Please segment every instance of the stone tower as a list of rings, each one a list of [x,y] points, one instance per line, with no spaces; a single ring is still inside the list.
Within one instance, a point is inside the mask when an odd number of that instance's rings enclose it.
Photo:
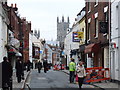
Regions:
[[[60,21],[59,22],[59,17],[57,17],[57,41],[59,41],[59,44],[61,48],[64,48],[64,40],[67,33],[67,28],[69,28],[69,18],[68,16],[67,21],[64,20],[64,16],[62,16],[62,20]]]

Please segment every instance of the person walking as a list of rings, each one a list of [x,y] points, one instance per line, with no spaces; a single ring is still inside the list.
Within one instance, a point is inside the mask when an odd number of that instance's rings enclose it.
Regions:
[[[20,83],[22,78],[23,72],[23,64],[19,56],[17,59],[15,69],[16,67],[16,74],[18,83]]]
[[[2,69],[2,86],[3,90],[7,90],[6,89],[8,90],[12,90],[12,74],[13,72],[11,64],[6,56],[4,58],[3,56]],[[8,89],[8,88],[9,88],[10,89]]]
[[[48,65],[47,60],[45,60],[43,61],[44,73],[47,73],[48,69]]]
[[[83,62],[80,61],[78,66],[77,67],[76,71],[78,76],[78,80],[79,88],[81,89],[83,82],[84,78],[86,77],[86,73],[85,69],[83,65]]]
[[[42,64],[40,60],[39,59],[37,66],[38,64],[37,68],[38,66],[38,73],[40,73],[41,72]]]
[[[70,78],[69,76],[70,80],[70,83],[74,83],[74,79],[76,67],[76,65],[73,58],[71,58],[71,63],[70,61],[69,66]]]
[[[31,63],[30,60],[28,60],[27,65],[27,72],[30,71],[31,67]]]

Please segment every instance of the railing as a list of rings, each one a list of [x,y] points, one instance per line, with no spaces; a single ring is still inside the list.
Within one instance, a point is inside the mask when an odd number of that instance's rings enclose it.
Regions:
[[[109,80],[110,78],[110,72],[109,68],[95,67],[91,68],[86,68],[86,75],[85,82],[88,83],[93,82],[97,82],[105,80]]]

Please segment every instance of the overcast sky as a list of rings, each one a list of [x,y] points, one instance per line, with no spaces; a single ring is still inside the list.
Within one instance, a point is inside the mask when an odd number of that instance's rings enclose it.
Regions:
[[[57,32],[57,15],[60,19],[61,20],[62,16],[64,16],[66,21],[68,16],[70,17],[70,25],[71,27],[73,23],[76,17],[76,16],[85,5],[84,0],[8,0],[8,4],[11,5],[11,3],[17,3],[18,10],[21,17],[26,17],[27,21],[31,21],[32,23],[32,30],[36,30],[34,29],[40,30],[41,36],[41,38],[45,38],[47,40],[52,40],[50,39],[56,40]]]

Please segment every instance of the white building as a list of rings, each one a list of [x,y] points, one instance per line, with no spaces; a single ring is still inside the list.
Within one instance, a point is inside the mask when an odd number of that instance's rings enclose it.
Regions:
[[[1,57],[0,62],[2,62],[3,57],[6,56],[7,56],[7,48],[6,50],[5,45],[7,45],[7,33],[8,29],[7,31],[7,26],[9,23],[9,21],[6,13],[2,6],[1,0],[0,3],[0,59]]]
[[[29,59],[31,63],[32,61],[32,50],[33,52],[32,43],[32,39],[33,33],[30,32],[29,35]]]
[[[119,80],[120,82],[120,0],[114,0],[111,5],[111,35],[110,50],[110,63],[111,77],[113,80]]]
[[[59,46],[59,41],[55,41],[51,40],[52,41],[46,41],[46,43],[51,45],[54,46]]]
[[[48,63],[52,63],[52,55],[53,51],[52,50],[48,45],[49,44],[46,44],[47,54],[47,59]]]
[[[67,59],[67,67],[70,61],[70,59],[71,57],[70,58],[71,50],[73,50],[79,49],[79,44],[81,43],[77,42],[73,42],[73,32],[78,32],[80,28],[79,23],[77,23],[73,26],[72,30],[69,30],[71,31],[67,33],[64,43],[64,48],[65,56]],[[71,58],[74,58],[76,63],[78,62],[78,55],[76,54],[71,56],[73,57]]]

